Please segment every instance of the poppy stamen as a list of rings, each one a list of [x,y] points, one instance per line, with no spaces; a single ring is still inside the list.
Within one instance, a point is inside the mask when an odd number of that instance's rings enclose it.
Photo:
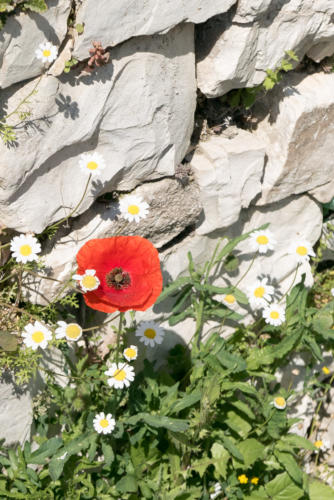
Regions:
[[[112,270],[108,273],[107,273],[105,278],[106,280],[107,285],[111,288],[113,288],[119,290],[125,288],[129,286],[131,282],[130,275],[120,267],[117,267]]]

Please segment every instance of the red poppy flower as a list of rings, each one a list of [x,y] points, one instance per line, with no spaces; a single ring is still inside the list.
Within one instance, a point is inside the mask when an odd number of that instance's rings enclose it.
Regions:
[[[162,277],[158,252],[151,242],[139,236],[117,236],[109,238],[89,240],[80,250],[77,255],[78,270],[76,274],[83,275],[88,269],[94,269],[100,282],[99,287],[84,294],[84,298],[87,305],[94,309],[108,313],[116,311],[138,310],[143,311],[152,306],[162,291]]]

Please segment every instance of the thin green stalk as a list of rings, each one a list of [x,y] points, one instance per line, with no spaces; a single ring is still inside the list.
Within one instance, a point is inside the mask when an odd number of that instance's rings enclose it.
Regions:
[[[204,303],[203,299],[201,299],[197,310],[196,325],[196,330],[194,336],[196,340],[196,343],[198,350],[200,349],[201,333],[203,325],[203,317]]]
[[[83,329],[83,333],[84,332],[90,331],[103,328],[104,326],[113,321],[119,317],[121,313],[119,313],[106,322],[100,325],[98,325],[91,327]]]
[[[295,271],[294,275],[293,280],[289,288],[288,289],[279,301],[278,303],[282,302],[284,298],[288,295],[294,284],[296,279],[298,270],[300,265],[300,263],[298,263],[298,264]]]
[[[8,242],[8,243],[1,245],[0,246],[0,250],[9,246],[10,246],[11,242]]]
[[[246,271],[241,277],[238,282],[234,285],[232,286],[235,288],[239,287],[238,286],[243,280],[246,276],[250,270],[254,262],[257,255],[257,253],[254,253],[254,255],[249,266]]]
[[[120,342],[122,331],[123,320],[124,316],[124,312],[120,312],[119,319],[119,325],[117,334],[117,338],[116,357],[116,364],[118,364],[120,347]]]

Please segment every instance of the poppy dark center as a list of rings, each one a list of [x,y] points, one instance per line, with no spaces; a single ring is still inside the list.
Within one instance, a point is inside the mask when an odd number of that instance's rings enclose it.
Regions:
[[[120,267],[116,267],[106,274],[106,277],[105,277],[107,285],[112,288],[119,290],[125,288],[129,286],[131,282],[130,275]]]

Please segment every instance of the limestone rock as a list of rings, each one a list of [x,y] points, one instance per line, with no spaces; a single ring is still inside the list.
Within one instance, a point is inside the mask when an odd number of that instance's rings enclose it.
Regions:
[[[263,174],[265,155],[264,145],[250,133],[240,129],[238,134],[230,139],[223,136],[210,136],[209,140],[200,143],[191,162],[192,169],[196,180],[200,188],[200,198],[204,211],[204,219],[197,229],[197,234],[206,234],[220,228],[229,226],[238,220],[241,209],[248,207],[251,202],[261,191],[261,179]]]
[[[0,88],[5,88],[13,84],[36,76],[42,73],[45,67],[44,63],[35,57],[35,51],[41,43],[48,41],[55,45],[59,48],[65,37],[67,30],[67,21],[71,7],[71,0],[52,0],[48,2],[48,10],[42,13],[34,12],[21,13],[18,15],[8,17],[5,26],[0,32]]]
[[[7,445],[20,442],[21,443],[30,438],[30,429],[32,421],[32,401],[29,389],[23,390],[15,386],[11,380],[5,382],[4,380],[0,385],[0,404],[1,408],[0,419],[0,438],[5,438]]]
[[[0,201],[1,223],[20,232],[32,231],[39,233],[47,226],[69,214],[75,208],[83,194],[87,180],[86,174],[81,171],[78,164],[81,153],[96,151],[103,155],[107,165],[99,178],[91,182],[84,200],[75,214],[83,213],[101,193],[118,189],[126,191],[145,181],[172,175],[186,152],[192,131],[196,98],[196,89],[194,67],[193,25],[187,24],[175,28],[165,35],[132,39],[113,50],[111,56],[112,62],[91,75],[80,75],[74,70],[58,79],[52,76],[44,76],[37,87],[37,94],[30,98],[31,103],[28,107],[32,113],[29,120],[16,127],[17,142],[6,148],[0,140],[0,168],[1,172]],[[32,81],[12,95],[13,90],[3,92],[2,99],[10,112],[34,87],[37,81]],[[18,118],[13,116],[13,124]]]
[[[332,50],[334,37],[334,26],[332,19],[334,12],[334,4],[325,0],[318,0],[316,7],[313,0],[270,1],[266,0],[245,0],[238,3],[236,12],[232,11],[209,20],[198,29],[198,62],[197,67],[198,85],[201,91],[208,97],[218,97],[235,88],[252,87],[262,82],[266,75],[264,70],[278,67],[285,54],[285,50],[294,50],[301,61],[306,53],[317,60],[324,55],[330,54]]]
[[[151,206],[148,216],[139,223],[129,222],[119,216],[118,202],[97,202],[85,213],[73,221],[69,230],[55,241],[51,242],[44,250],[42,257],[48,272],[48,276],[60,280],[69,280],[72,271],[76,269],[76,254],[86,241],[95,238],[103,238],[118,235],[138,235],[149,239],[157,248],[161,248],[178,235],[189,226],[195,225],[201,210],[198,198],[198,190],[194,183],[184,187],[177,181],[172,179],[165,179],[152,183],[146,183],[135,190],[132,194],[139,195]],[[29,279],[25,291],[26,295],[31,301],[44,304],[53,299],[62,287],[58,281]]]
[[[322,202],[328,202],[334,197],[334,186],[333,182],[334,164],[332,149],[334,137],[334,74],[317,73],[303,78],[301,75],[293,75],[287,78],[281,87],[267,99],[271,110],[269,117],[260,123],[256,132],[257,137],[264,145],[268,156],[263,183],[263,195],[257,204],[265,204],[282,199],[288,196],[309,191]]]
[[[96,40],[101,42],[103,47],[112,47],[132,37],[161,33],[165,33],[177,25],[184,22],[197,23],[202,23],[211,17],[229,10],[236,0],[193,0],[189,3],[182,0],[124,0],[120,2],[113,2],[109,0],[99,0],[98,11],[101,15],[96,15],[96,0],[86,0],[79,5],[76,22],[84,25],[84,33],[77,37],[74,55],[81,60],[89,57],[89,51],[92,41]]]

